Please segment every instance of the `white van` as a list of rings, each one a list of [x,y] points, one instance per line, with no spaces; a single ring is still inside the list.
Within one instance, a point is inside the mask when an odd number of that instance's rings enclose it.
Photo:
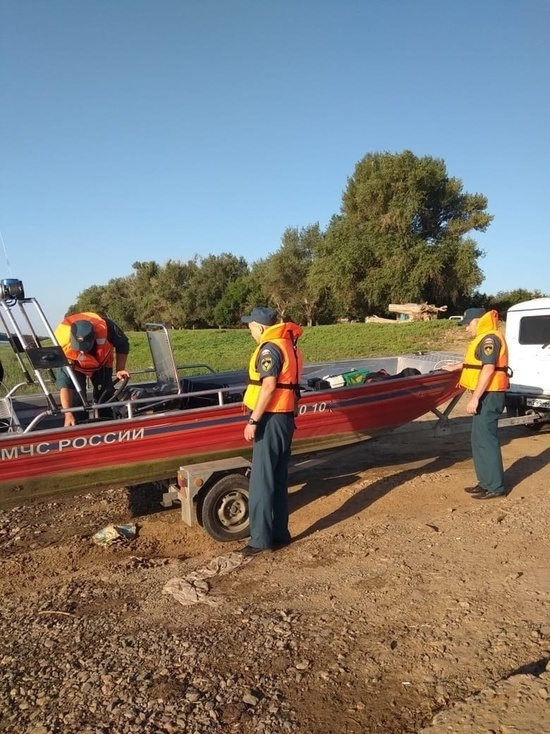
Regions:
[[[520,303],[513,306],[507,311],[506,338],[509,350],[509,364],[513,372],[510,382],[510,388],[506,398],[507,414],[520,416],[532,411],[543,411],[550,410],[550,297],[544,297]]]

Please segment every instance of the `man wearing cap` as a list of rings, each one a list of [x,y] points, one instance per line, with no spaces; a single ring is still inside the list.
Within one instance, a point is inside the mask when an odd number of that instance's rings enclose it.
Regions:
[[[494,310],[487,312],[482,308],[471,308],[466,310],[460,324],[465,325],[467,333],[472,339],[463,362],[443,367],[448,371],[461,371],[459,385],[470,391],[466,411],[473,416],[471,438],[473,461],[478,483],[475,487],[465,488],[477,500],[493,499],[506,494],[502,456],[498,435],[498,420],[504,408],[505,392],[509,386],[508,350],[504,336],[498,329],[498,313]]]
[[[55,336],[69,362],[82,392],[86,390],[86,377],[90,378],[93,388],[93,399],[97,400],[102,396],[112,394],[113,390],[112,376],[114,359],[114,352],[116,352],[116,379],[124,379],[130,376],[126,368],[127,357],[129,352],[129,343],[127,337],[115,323],[92,312],[83,312],[65,318],[55,330]],[[76,387],[64,367],[57,371],[56,384],[60,391],[60,401],[63,409],[70,409],[73,405],[73,393]],[[74,426],[76,421],[73,412],[69,411],[65,413],[64,426]]]
[[[242,322],[247,323],[252,336],[258,345],[250,359],[248,384],[243,401],[250,412],[244,431],[245,440],[253,443],[252,466],[249,487],[250,543],[240,552],[246,557],[287,545],[291,539],[288,527],[288,467],[295,424],[294,420],[302,366],[302,356],[296,345],[297,340],[302,333],[302,328],[293,322],[277,323],[277,313],[270,308],[259,307],[253,309],[250,315],[241,317]]]

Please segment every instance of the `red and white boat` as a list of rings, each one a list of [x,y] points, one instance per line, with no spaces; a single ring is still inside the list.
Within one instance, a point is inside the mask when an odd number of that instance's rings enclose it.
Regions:
[[[246,371],[216,372],[204,365],[176,365],[167,329],[150,324],[147,333],[154,368],[144,381],[120,387],[109,403],[95,404],[85,395],[86,405],[77,410],[82,420],[74,427],[63,427],[63,414],[57,395],[49,390],[52,368],[66,364],[64,356],[36,299],[24,297],[21,281],[2,281],[0,304],[0,327],[5,331],[26,379],[0,397],[0,502],[22,501],[26,498],[115,483],[129,485],[174,479],[180,466],[250,456],[250,446],[244,439],[245,412],[241,401],[246,381]],[[305,365],[293,447],[294,455],[349,444],[389,431],[436,409],[459,394],[455,374],[440,369],[443,364],[459,359],[456,355],[436,351],[390,357],[355,359]],[[231,526],[227,498],[222,497],[214,515],[224,525]],[[230,537],[243,537],[243,522],[239,522],[237,534],[229,528]],[[346,375],[347,386],[331,387],[341,375]],[[26,394],[29,381],[39,388],[39,392]],[[43,331],[54,346],[43,346]],[[200,491],[193,495],[200,505]]]

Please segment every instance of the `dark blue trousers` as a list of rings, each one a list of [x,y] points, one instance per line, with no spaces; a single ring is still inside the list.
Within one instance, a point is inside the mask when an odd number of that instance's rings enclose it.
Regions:
[[[503,411],[505,397],[503,392],[485,392],[480,400],[478,412],[473,418],[472,424],[471,441],[473,460],[478,484],[486,490],[499,494],[505,493],[504,480],[504,473],[501,449],[498,434],[498,420]]]
[[[288,507],[288,465],[291,453],[291,444],[295,426],[293,413],[271,413],[265,412],[257,428],[253,449],[251,473],[249,483],[250,546],[260,548],[269,548],[276,544],[290,542],[290,535],[288,525],[289,512]]]

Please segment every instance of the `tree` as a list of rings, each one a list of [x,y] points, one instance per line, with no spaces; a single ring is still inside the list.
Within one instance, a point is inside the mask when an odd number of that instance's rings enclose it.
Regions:
[[[315,276],[318,285],[330,289],[346,315],[361,318],[369,311],[385,311],[389,302],[429,301],[455,303],[461,296],[471,293],[482,281],[482,274],[476,262],[482,254],[468,234],[471,230],[485,231],[493,218],[486,213],[487,201],[483,195],[463,193],[460,179],[448,177],[444,161],[427,156],[419,159],[408,150],[400,154],[368,154],[358,163],[343,195],[341,214],[332,218],[320,251]]]
[[[188,326],[204,327],[221,325],[216,320],[216,307],[222,298],[228,286],[248,273],[248,265],[245,259],[228,253],[223,253],[218,256],[210,255],[204,258],[196,257],[193,262],[194,267],[190,275],[186,289],[182,296],[188,316]]]
[[[488,299],[488,307],[496,310],[503,316],[505,316],[507,310],[512,306],[518,303],[538,298],[545,297],[545,295],[538,290],[532,291],[521,288],[510,291],[500,291],[494,296],[490,296]]]
[[[128,279],[129,283],[128,296],[135,310],[136,316],[136,320],[143,329],[147,322],[157,322],[163,318],[159,311],[161,305],[158,291],[156,287],[156,279],[160,270],[160,266],[154,261],[147,261],[143,262],[137,261],[132,264],[134,272]]]
[[[124,330],[137,330],[141,327],[135,307],[130,295],[130,281],[127,276],[126,278],[121,278],[111,279],[104,288],[103,303],[103,311],[104,315],[111,319]]]
[[[283,234],[280,249],[266,258],[254,264],[252,270],[255,282],[259,284],[266,296],[266,301],[276,309],[282,318],[292,318],[298,321],[305,321],[311,326],[319,296],[319,292],[314,282],[310,280],[310,270],[323,238],[318,222],[301,229],[288,227]]]
[[[226,327],[234,326],[240,323],[240,319],[246,310],[246,305],[251,295],[252,291],[248,276],[242,276],[228,285],[214,309],[214,317],[216,322],[219,326]]]
[[[93,285],[80,292],[78,296],[76,302],[67,308],[67,315],[72,315],[87,311],[98,313],[99,315],[104,316],[103,310],[105,286]]]
[[[160,301],[162,305],[163,322],[175,328],[183,328],[193,320],[194,311],[189,311],[189,304],[185,297],[191,279],[195,273],[196,267],[194,262],[183,263],[180,261],[168,260],[164,266],[159,270],[153,280],[153,284],[160,296]]]
[[[136,319],[136,310],[130,295],[129,278],[123,278],[111,279],[105,286],[93,285],[81,292],[75,304],[71,305],[67,313],[69,315],[84,312],[94,312],[105,318],[109,318],[116,322],[124,330],[135,330],[139,328],[139,323]]]

